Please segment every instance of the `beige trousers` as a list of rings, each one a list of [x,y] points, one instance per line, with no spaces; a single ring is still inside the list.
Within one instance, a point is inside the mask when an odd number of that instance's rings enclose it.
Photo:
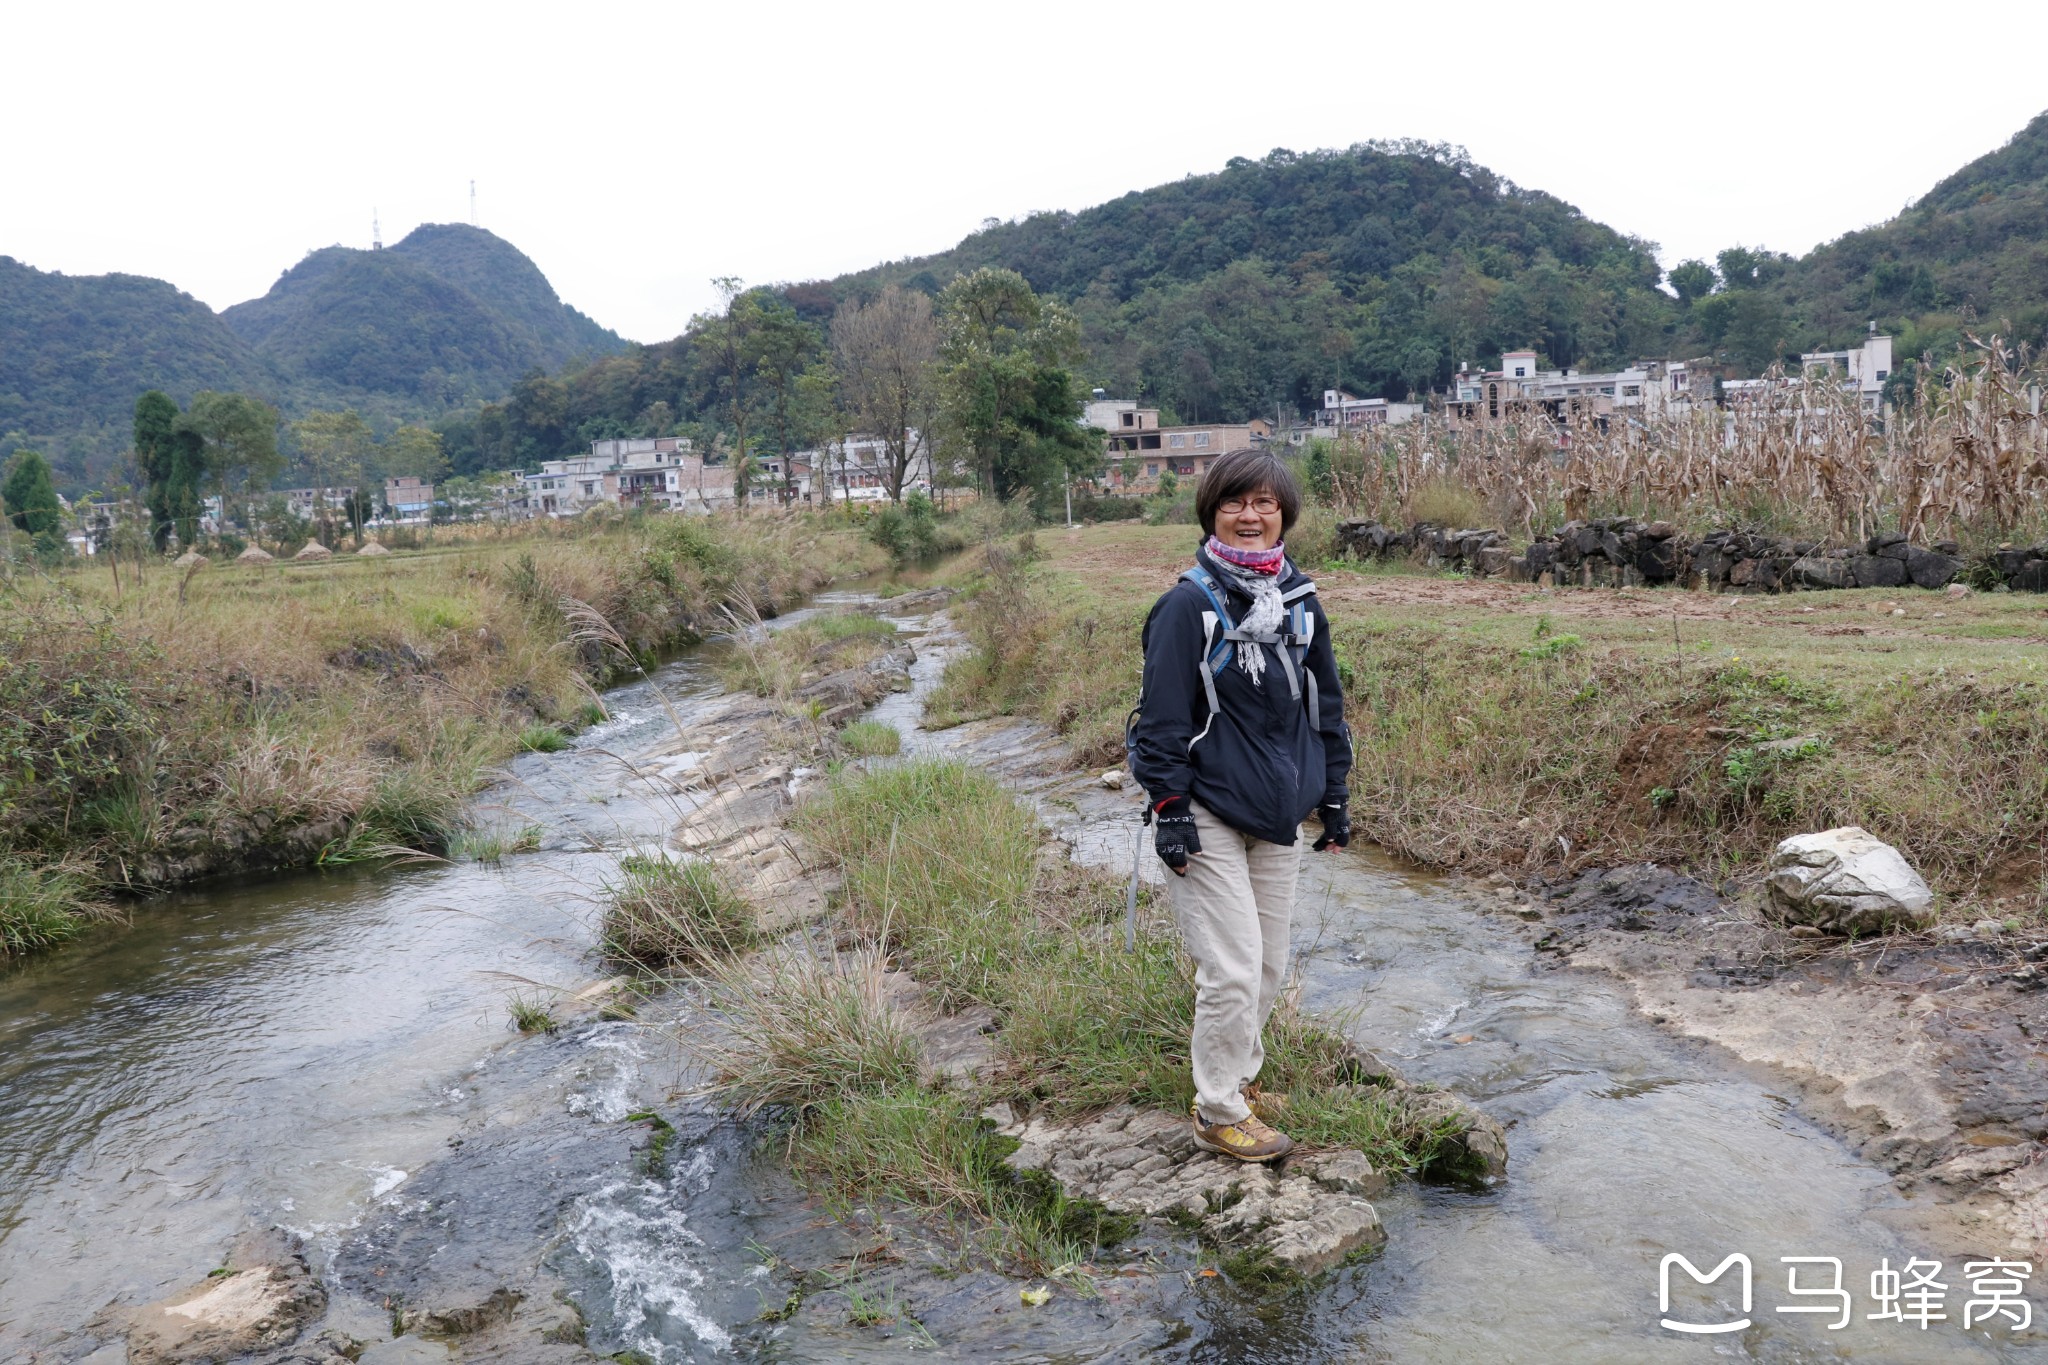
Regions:
[[[1249,1111],[1240,1092],[1245,1083],[1256,1078],[1264,1061],[1261,1033],[1283,987],[1290,943],[1290,917],[1297,884],[1300,844],[1279,845],[1236,831],[1199,803],[1190,802],[1203,852],[1189,859],[1186,876],[1166,875],[1167,886],[1188,950],[1197,964],[1192,1056],[1197,1103],[1205,1121],[1227,1124],[1245,1119]]]

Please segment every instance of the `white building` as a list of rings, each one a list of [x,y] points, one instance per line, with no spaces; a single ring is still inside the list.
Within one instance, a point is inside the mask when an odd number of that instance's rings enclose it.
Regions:
[[[791,461],[797,468],[804,498],[821,503],[828,501],[886,501],[892,466],[886,441],[879,437],[854,432],[828,442],[821,449],[791,453]],[[930,445],[921,432],[913,429],[907,434],[912,454],[903,478],[903,492],[920,491],[930,495],[935,485]]]
[[[1329,389],[1324,391],[1323,408],[1314,416],[1317,428],[1350,428],[1400,425],[1418,418],[1423,410],[1420,404],[1394,403],[1382,398],[1361,398],[1340,389]]]
[[[527,488],[527,503],[533,515],[571,516],[597,505],[644,506],[683,510],[709,511],[734,504],[732,469],[724,464],[706,465],[686,437],[608,439],[592,441],[591,454],[544,462],[540,472],[522,476]]]
[[[1801,355],[1802,377],[1819,379],[1823,370],[1832,374],[1838,382],[1857,393],[1862,412],[1874,415],[1882,412],[1884,387],[1892,372],[1892,337],[1878,333],[1873,321],[1867,340],[1852,350],[1807,353]]]

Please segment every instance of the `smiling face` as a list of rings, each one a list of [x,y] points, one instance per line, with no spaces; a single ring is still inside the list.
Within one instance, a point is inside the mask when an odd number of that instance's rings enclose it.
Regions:
[[[1218,539],[1236,548],[1248,550],[1267,550],[1279,543],[1283,532],[1283,513],[1279,499],[1271,489],[1262,486],[1243,495],[1224,499],[1217,506],[1213,532]]]

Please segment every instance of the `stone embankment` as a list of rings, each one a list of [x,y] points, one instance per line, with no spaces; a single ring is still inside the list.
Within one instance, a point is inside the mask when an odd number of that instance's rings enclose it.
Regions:
[[[1340,553],[1362,559],[1408,558],[1481,576],[1558,586],[1619,587],[1673,585],[1734,592],[1774,592],[1868,587],[1941,589],[1958,582],[2017,591],[2048,591],[2048,542],[2028,547],[2007,547],[1967,560],[1953,540],[1922,547],[1897,532],[1879,533],[1860,544],[1846,547],[1723,529],[1692,540],[1670,522],[1613,518],[1571,522],[1535,540],[1517,555],[1502,529],[1453,529],[1421,523],[1401,531],[1370,520],[1343,521],[1336,532]]]

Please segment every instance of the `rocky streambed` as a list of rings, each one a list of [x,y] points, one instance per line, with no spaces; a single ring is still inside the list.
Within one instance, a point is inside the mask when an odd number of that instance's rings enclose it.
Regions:
[[[1710,1021],[1767,1018],[1751,1039],[1795,1038],[1825,955],[1789,969],[1730,937],[1719,900],[1636,873],[1530,891],[1439,883],[1363,853],[1309,861],[1295,939],[1303,1005],[1344,1021],[1366,1075],[1476,1102],[1469,1141],[1513,1144],[1513,1176],[1474,1188],[1396,1180],[1340,1153],[1249,1172],[1183,1151],[1177,1117],[1120,1109],[1068,1124],[1013,1110],[988,1115],[1018,1141],[1009,1161],[1145,1220],[1117,1263],[1027,1286],[960,1258],[958,1241],[879,1206],[829,1216],[783,1173],[772,1126],[735,1123],[692,1096],[703,1077],[676,1038],[711,1021],[689,987],[645,1000],[591,969],[588,902],[621,852],[662,842],[719,856],[779,926],[813,922],[832,887],[779,817],[818,777],[773,737],[788,713],[720,693],[689,666],[613,697],[616,720],[570,753],[522,759],[499,801],[505,820],[544,823],[539,849],[502,865],[353,874],[276,905],[179,901],[99,964],[72,954],[0,983],[0,1362],[228,1358],[370,1361],[822,1359],[1627,1360],[1691,1359],[1699,1344],[1659,1328],[1657,1264],[1668,1251],[1707,1265],[1740,1250],[1758,1266],[1756,1321],[1734,1342],[1748,1358],[2027,1359],[2039,1337],[1938,1327],[1923,1339],[1860,1318],[1842,1332],[1768,1310],[1778,1256],[1835,1255],[1855,1287],[1880,1262],[2015,1247],[1995,1217],[1959,1227],[1932,1171],[1978,1151],[1995,1167],[2014,1146],[1964,1111],[2024,1101],[2003,1072],[1949,1104],[1950,1138],[1922,1129],[1925,1181],[1895,1185],[1884,1145],[1855,1129],[1852,1077],[1825,1040],[1787,1061]],[[927,735],[919,700],[952,646],[914,617],[912,652],[816,697],[896,725],[911,751],[958,754],[1032,798],[1061,849],[1079,862],[1129,869],[1136,802],[1070,767],[1042,729],[994,720]],[[970,1072],[988,1049],[982,1021],[945,1014],[906,980],[902,1008],[926,1012],[930,1058]],[[1278,1289],[1216,1274],[1198,1244],[1256,1246],[1320,1273]],[[142,1333],[235,1307],[257,1339],[180,1351]],[[544,988],[558,1027],[506,1042],[505,995]],[[1911,971],[1946,980],[1939,969],[1992,948],[1944,944]],[[136,1047],[182,1018],[186,1048]],[[108,1009],[111,981],[141,1006]],[[1971,1188],[2030,1169],[2031,1155]]]

